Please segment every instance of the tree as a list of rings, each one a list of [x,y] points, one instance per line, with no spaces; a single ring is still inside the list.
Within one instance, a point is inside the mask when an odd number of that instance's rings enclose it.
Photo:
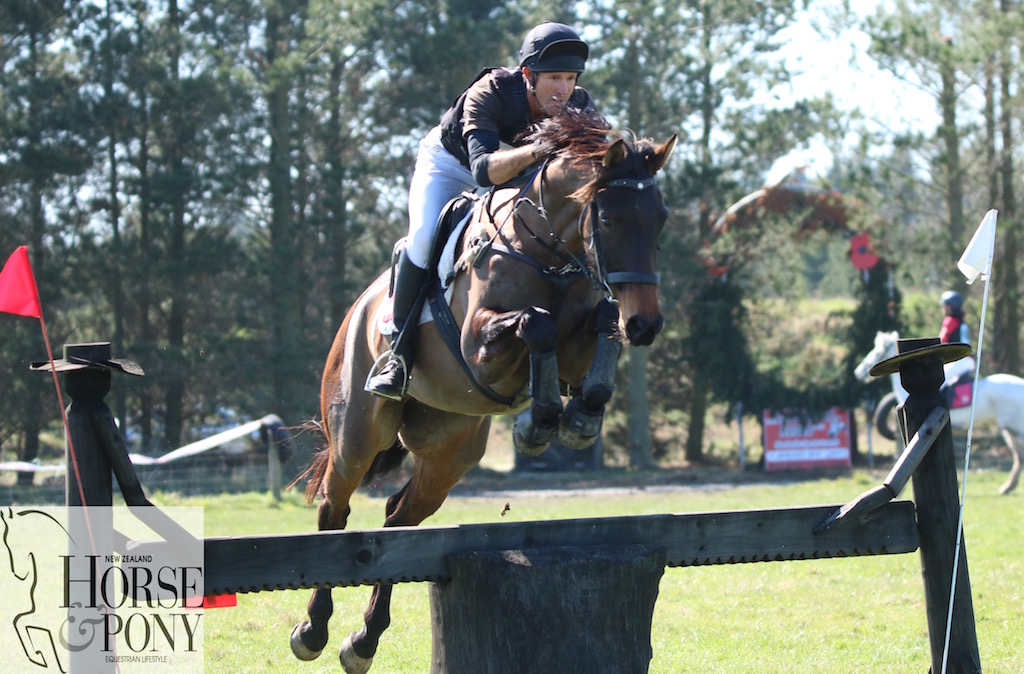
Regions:
[[[0,193],[11,228],[2,239],[12,251],[17,244],[27,244],[44,307],[56,307],[63,296],[62,282],[67,240],[73,233],[69,222],[77,215],[76,180],[89,168],[91,159],[89,149],[93,139],[90,115],[83,94],[83,87],[73,63],[75,57],[67,41],[69,27],[64,9],[58,2],[4,3],[0,9],[0,88],[4,93],[0,98],[0,152],[5,167],[0,172]],[[22,437],[21,459],[31,461],[39,456],[39,435],[46,417],[45,380],[27,372],[25,364],[33,355],[17,351],[5,353],[22,366],[13,373],[13,388],[22,394],[12,401]],[[53,323],[53,335],[63,336],[60,320]],[[31,342],[18,340],[10,345],[31,348]],[[31,473],[20,473],[19,482],[31,482]]]
[[[1000,263],[993,271],[995,302],[994,342],[999,346],[994,351],[993,358],[998,371],[1020,372],[1023,364],[1020,333],[1022,318],[1020,276],[1016,263],[1021,251],[1021,223],[1017,205],[1015,164],[1016,144],[1015,128],[1020,122],[1014,112],[1020,109],[1019,102],[1021,60],[1020,56],[1022,19],[1020,5],[1009,0],[1000,0],[997,16],[998,26],[994,33],[998,38],[998,75],[1000,107],[999,128],[1001,147],[999,154],[999,171],[1001,198],[1001,240],[999,244]]]
[[[754,4],[739,0],[726,3],[689,2],[680,4],[677,11],[678,29],[693,37],[678,86],[683,87],[688,105],[696,112],[691,121],[692,134],[697,140],[687,173],[691,178],[687,192],[699,205],[692,214],[698,241],[710,239],[713,207],[724,210],[723,196],[735,192],[734,186],[749,188],[751,177],[758,174],[749,168],[765,168],[766,155],[750,152],[757,142],[759,124],[791,114],[786,112],[765,113],[763,109],[743,106],[757,93],[756,85],[769,90],[787,77],[784,66],[769,57],[780,46],[775,37],[794,17],[795,3],[782,0]],[[703,431],[708,399],[708,382],[715,376],[705,363],[695,363],[686,452],[688,461],[700,460],[703,452]],[[696,323],[690,329],[702,331],[706,327]],[[794,138],[794,145],[804,139]]]
[[[591,80],[602,111],[637,133],[661,139],[679,131],[684,117],[680,87],[665,86],[682,68],[676,56],[684,51],[686,37],[669,22],[661,20],[671,9],[670,4],[654,0],[614,2],[605,11],[596,13],[600,36],[593,46],[592,53],[598,53],[586,77]],[[635,467],[650,467],[653,463],[647,374],[650,349],[636,347],[626,350],[629,463]]]
[[[1014,188],[1013,156],[1015,152],[1013,92],[1020,73],[1017,39],[1020,23],[1019,6],[1009,2],[948,3],[944,1],[914,2],[906,0],[897,3],[891,11],[880,10],[864,24],[872,39],[871,53],[882,67],[932,93],[944,121],[937,131],[942,150],[927,159],[943,179],[946,225],[934,233],[944,241],[941,271],[947,286],[963,288],[963,280],[953,266],[974,230],[965,226],[965,204],[975,204],[979,215],[992,206],[1000,206],[999,251],[1009,259],[1015,259],[1020,247]],[[996,265],[993,275],[995,337],[991,356],[1001,370],[1016,371],[1020,368],[1021,299],[1016,265]],[[960,119],[980,116],[984,120],[982,136],[971,134],[975,125],[962,123]],[[967,94],[980,88],[983,103],[980,112]],[[963,157],[964,147],[982,168],[980,176]]]

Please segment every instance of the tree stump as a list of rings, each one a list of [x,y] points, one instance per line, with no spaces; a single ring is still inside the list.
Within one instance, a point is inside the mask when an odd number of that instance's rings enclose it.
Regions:
[[[447,558],[452,581],[430,583],[431,614],[433,631],[432,674],[478,674],[518,672],[564,674],[568,672],[646,673],[653,654],[650,639],[654,606],[666,559],[664,548],[638,545],[616,546],[545,548],[470,553]]]

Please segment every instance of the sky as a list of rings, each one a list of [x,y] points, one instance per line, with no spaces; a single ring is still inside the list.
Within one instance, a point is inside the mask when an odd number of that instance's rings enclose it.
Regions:
[[[838,106],[845,110],[861,109],[873,125],[896,131],[913,129],[931,131],[940,123],[936,102],[931,95],[876,67],[867,53],[869,38],[863,31],[848,29],[835,36],[823,37],[815,26],[827,24],[822,5],[836,7],[839,3],[833,0],[803,13],[800,19],[780,34],[786,46],[780,51],[791,73],[796,73],[789,93],[794,100],[817,97],[831,92]],[[832,163],[832,153],[819,141],[808,150],[794,152],[779,160],[764,180],[767,185],[775,184],[793,169],[803,167],[808,177],[826,175]],[[889,4],[888,0],[862,0],[856,4],[858,15],[862,17],[872,13],[876,6]],[[858,140],[851,136],[846,142],[851,147]]]

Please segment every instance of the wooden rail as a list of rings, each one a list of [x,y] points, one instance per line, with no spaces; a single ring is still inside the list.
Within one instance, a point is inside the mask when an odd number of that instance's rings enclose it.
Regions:
[[[450,579],[446,557],[462,553],[546,547],[650,544],[666,548],[667,566],[689,566],[905,553],[918,549],[914,503],[897,500],[872,513],[872,518],[817,536],[811,532],[840,506],[823,506],[777,509],[485,524],[438,527],[413,527],[269,536],[218,537],[205,539],[205,593],[221,593],[371,584],[382,581],[403,582]]]

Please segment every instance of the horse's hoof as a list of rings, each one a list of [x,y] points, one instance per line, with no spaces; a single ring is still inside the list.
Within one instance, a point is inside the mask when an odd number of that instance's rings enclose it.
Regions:
[[[363,658],[355,653],[353,645],[352,635],[350,634],[344,641],[340,649],[339,654],[340,663],[346,674],[367,674],[372,664],[373,658]]]
[[[316,659],[321,654],[322,649],[314,651],[306,646],[302,640],[302,628],[310,624],[307,620],[293,627],[290,640],[291,649],[296,658],[305,661],[311,661]]]
[[[567,448],[576,451],[584,450],[592,446],[597,441],[597,436],[583,435],[564,430],[559,431],[559,440],[562,445]]]
[[[575,450],[581,450],[590,447],[596,440],[600,432],[604,416],[604,411],[603,407],[595,411],[590,410],[581,398],[574,398],[569,403],[560,421],[559,434],[560,441],[565,447]]]
[[[516,451],[527,456],[537,456],[547,449],[556,428],[546,429],[537,427],[533,422],[531,410],[527,410],[517,415],[513,428],[513,443]]]

